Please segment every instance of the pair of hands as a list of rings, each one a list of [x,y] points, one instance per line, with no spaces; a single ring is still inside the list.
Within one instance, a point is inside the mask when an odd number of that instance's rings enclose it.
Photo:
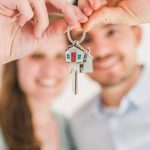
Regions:
[[[2,64],[22,57],[32,52],[37,49],[40,38],[49,37],[55,36],[56,34],[64,32],[69,24],[83,23],[83,29],[88,31],[92,28],[97,24],[101,23],[112,24],[122,24],[133,25],[150,22],[150,9],[149,11],[150,4],[150,0],[78,0],[78,7],[72,5],[66,0],[1,0],[0,3],[0,64]],[[64,19],[58,20],[49,25],[48,14],[57,12],[64,14]]]
[[[82,13],[82,12],[78,7],[71,4],[66,0],[1,0],[0,3],[0,64],[3,64],[16,59],[20,58],[29,54],[38,48],[38,44],[40,43],[40,40],[45,38],[55,36],[56,34],[65,32],[66,28],[67,28],[68,24],[85,23],[88,19],[86,15]],[[49,24],[49,20],[48,16],[53,13],[62,13],[65,19],[61,19]]]
[[[144,23],[150,23],[150,9],[149,11],[150,5],[150,0],[79,0],[78,4],[81,9],[89,18],[88,22],[85,24],[84,24],[83,28],[85,31],[89,31],[90,30],[96,25],[101,23],[102,24],[121,24],[130,25],[128,26],[136,25]]]

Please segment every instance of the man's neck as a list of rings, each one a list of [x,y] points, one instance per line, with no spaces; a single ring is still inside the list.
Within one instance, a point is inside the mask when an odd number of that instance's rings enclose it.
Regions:
[[[137,67],[133,73],[126,79],[118,84],[110,87],[102,87],[101,96],[101,98],[103,105],[110,107],[117,107],[119,106],[121,101],[124,95],[125,96],[135,84],[138,80],[140,76],[141,72],[141,68],[139,67]]]

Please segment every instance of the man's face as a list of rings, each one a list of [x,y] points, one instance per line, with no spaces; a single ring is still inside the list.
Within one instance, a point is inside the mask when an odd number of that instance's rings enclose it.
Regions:
[[[100,25],[96,27],[93,30],[88,33],[82,45],[85,48],[90,47],[91,49],[91,54],[93,55],[94,59],[93,64],[94,62],[94,72],[88,75],[90,76],[90,77],[99,83],[103,86],[110,86],[115,85],[119,83],[130,76],[134,71],[136,69],[137,63],[136,48],[139,43],[141,37],[140,36],[141,32],[140,27],[129,27],[121,25]],[[76,32],[74,32],[73,35],[75,39],[80,37],[82,33]]]

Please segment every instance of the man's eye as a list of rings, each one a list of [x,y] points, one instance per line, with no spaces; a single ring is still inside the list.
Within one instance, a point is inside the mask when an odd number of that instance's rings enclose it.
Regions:
[[[45,57],[41,54],[34,54],[30,56],[30,58],[35,59],[41,59]]]

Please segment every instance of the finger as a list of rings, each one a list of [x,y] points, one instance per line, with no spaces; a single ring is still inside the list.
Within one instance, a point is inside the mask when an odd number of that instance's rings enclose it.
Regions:
[[[48,14],[57,13],[61,13],[61,11],[59,10],[51,4],[50,3],[46,3],[46,6]]]
[[[29,3],[27,0],[19,0],[17,4],[17,9],[19,13],[18,19],[18,23],[20,26],[24,26],[24,24],[28,22],[32,17],[33,19],[33,12]]]
[[[82,17],[82,13],[83,14],[81,10],[76,6],[72,6],[74,7],[74,11],[78,19],[78,21],[77,23],[81,22],[79,23],[84,23],[88,21],[87,15],[86,17]]]
[[[83,23],[87,22],[88,19],[87,16],[84,15],[81,10],[77,7],[72,5],[73,6],[66,8],[68,9],[63,9],[62,12],[64,16],[64,17],[68,23],[72,25],[73,24],[75,24],[79,22]]]
[[[86,14],[84,15],[90,16],[93,12],[93,10],[88,0],[79,0],[78,3],[79,8]]]
[[[82,13],[80,9],[79,11],[79,7],[78,10],[74,7],[76,6],[74,6],[67,1],[65,0],[61,1],[63,0],[49,0],[49,2],[59,10],[61,10],[61,11],[63,14],[66,20],[69,24],[74,24],[78,22],[80,20],[85,20],[83,21],[87,20],[86,21],[88,20],[87,16],[84,16],[86,15]]]
[[[87,31],[91,30],[92,28],[98,24],[118,24],[131,25],[135,25],[139,22],[138,18],[134,18],[132,17],[133,15],[129,16],[131,15],[127,12],[129,11],[124,11],[126,10],[120,7],[114,8],[110,8],[106,7],[102,9],[98,11],[97,11],[91,16],[89,20],[83,27],[84,30]]]
[[[111,7],[117,6],[121,1],[124,1],[122,0],[107,0],[108,3],[106,4]]]
[[[15,14],[16,16],[16,11],[12,9],[10,9],[3,4],[0,4],[0,14],[3,15],[10,17],[14,16]]]
[[[93,10],[96,10],[103,6],[107,3],[107,0],[89,0],[90,5]]]
[[[41,37],[46,28],[48,27],[49,23],[48,15],[46,7],[45,0],[33,0],[32,3],[32,4],[34,8],[35,18],[36,22],[36,26],[34,30],[34,33],[36,37]]]
[[[57,20],[50,24],[47,30],[46,31],[47,36],[51,35],[50,36],[61,34],[66,32],[68,25],[68,24],[65,19],[59,19],[61,20]],[[60,25],[61,23],[61,27]]]

